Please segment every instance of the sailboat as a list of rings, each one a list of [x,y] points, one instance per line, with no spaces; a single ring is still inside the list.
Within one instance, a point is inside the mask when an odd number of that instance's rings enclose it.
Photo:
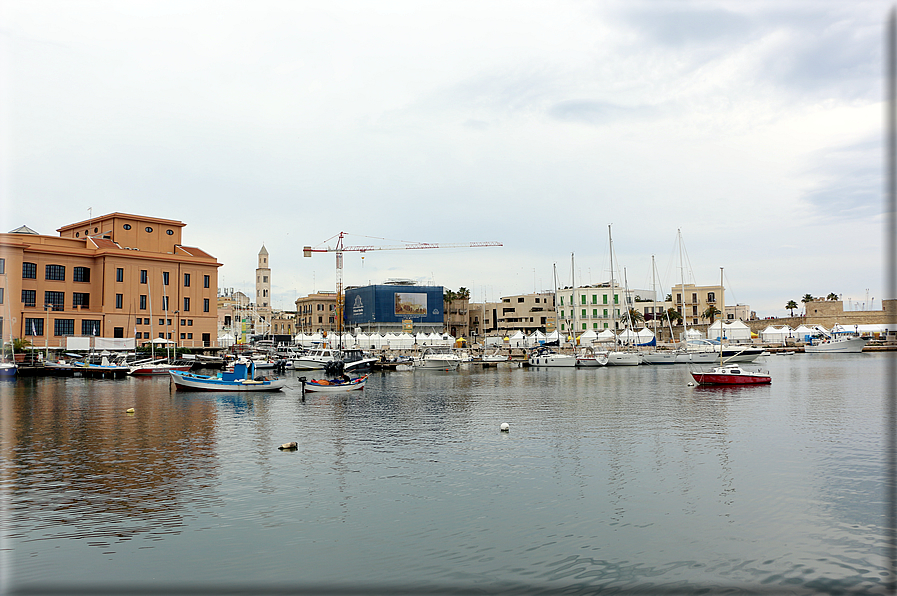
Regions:
[[[611,233],[611,225],[608,225],[609,245],[610,249],[611,299],[611,307],[613,326],[612,332],[614,333],[614,349],[607,354],[607,364],[617,366],[632,366],[640,364],[641,358],[637,352],[619,351],[618,346],[619,338],[616,331],[617,324],[616,319],[616,289],[614,277],[614,255],[612,238]]]
[[[574,367],[577,363],[576,357],[572,355],[559,353],[546,346],[539,346],[533,350],[527,361],[529,366],[550,367]],[[558,313],[558,301],[557,270],[555,264],[554,269],[555,293],[555,320],[559,320]],[[560,332],[558,343],[562,342]]]
[[[707,372],[691,370],[691,374],[697,383],[703,385],[742,385],[769,384],[772,380],[770,374],[759,371],[751,371],[743,369],[739,364],[727,362],[732,358],[724,359],[724,355],[722,343],[719,344],[719,364]],[[723,287],[722,270],[720,287]]]
[[[717,358],[717,351],[710,349],[689,349],[688,333],[686,313],[682,312],[682,319],[684,334],[684,346],[677,351],[676,363],[699,364],[711,364],[715,362]],[[685,301],[684,267],[683,258],[683,246],[681,230],[677,230],[677,235],[679,247],[681,290],[682,305],[684,311]]]
[[[659,350],[655,349],[642,355],[643,362],[649,364],[675,364],[677,361],[677,352],[669,350]],[[657,312],[656,285],[656,265],[654,255],[652,255],[652,281],[654,296],[654,304],[653,308],[654,316],[654,320],[656,320]],[[670,322],[670,328],[671,340],[673,335],[671,322],[669,320],[669,315],[665,312],[669,324]]]
[[[10,324],[10,348],[12,355],[12,360],[8,361],[4,358],[0,362],[0,378],[11,378],[16,377],[18,370],[15,361],[14,343],[12,335],[12,329]],[[7,321],[3,322],[9,324],[10,318],[8,314],[9,312],[9,306],[7,303]],[[2,336],[0,336],[0,344],[4,343],[3,342]]]

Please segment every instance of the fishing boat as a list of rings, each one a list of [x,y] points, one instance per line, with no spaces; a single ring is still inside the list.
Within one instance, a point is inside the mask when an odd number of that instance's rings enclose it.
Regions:
[[[286,383],[286,379],[259,377],[255,377],[255,364],[247,359],[242,359],[234,364],[234,370],[221,372],[214,376],[201,375],[189,372],[170,370],[169,374],[176,388],[184,390],[241,392],[258,391],[280,391]]]
[[[461,359],[449,346],[432,346],[425,349],[420,356],[414,359],[413,364],[415,368],[437,370],[456,370],[460,365]]]
[[[861,353],[868,340],[865,338],[850,334],[832,334],[834,335],[814,338],[811,343],[804,346],[804,352],[809,353]]]
[[[709,372],[691,371],[692,376],[698,384],[705,385],[740,385],[769,384],[772,380],[770,375],[766,373],[744,370],[739,364],[722,364],[713,368]]]
[[[312,392],[333,393],[364,389],[365,383],[369,375],[365,375],[357,378],[319,379],[314,379],[305,381],[305,391]]]

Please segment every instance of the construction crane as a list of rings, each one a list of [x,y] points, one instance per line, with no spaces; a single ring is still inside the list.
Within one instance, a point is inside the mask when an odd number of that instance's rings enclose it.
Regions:
[[[443,243],[407,243],[399,245],[385,246],[370,245],[350,246],[344,246],[345,232],[341,232],[336,236],[332,237],[324,242],[328,242],[337,237],[337,241],[335,247],[315,248],[306,245],[303,250],[303,257],[311,257],[314,252],[336,252],[337,311],[336,313],[338,334],[342,335],[343,303],[343,253],[347,251],[364,253],[370,251],[407,249],[412,250],[446,248],[469,248],[503,246],[501,242],[495,242]]]

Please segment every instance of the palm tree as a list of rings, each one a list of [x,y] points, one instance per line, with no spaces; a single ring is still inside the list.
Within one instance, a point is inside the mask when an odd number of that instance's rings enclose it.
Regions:
[[[701,319],[710,319],[710,324],[712,325],[714,321],[716,315],[721,314],[721,311],[713,305],[709,305],[701,315]]]
[[[674,325],[678,325],[683,321],[683,317],[679,311],[673,308],[669,308],[665,313],[662,313],[662,316],[668,316],[670,321]]]
[[[632,323],[634,325],[639,322],[644,322],[644,317],[642,313],[638,309],[633,307],[628,310],[627,313],[629,319]]]
[[[789,300],[787,304],[786,303],[785,308],[790,310],[790,316],[793,317],[793,309],[798,308],[798,304],[793,300]]]
[[[830,293],[826,298],[826,300],[835,301],[839,300],[840,299],[838,295],[834,293]]]
[[[470,290],[462,286],[456,294],[455,298],[459,300],[463,300],[468,299],[469,301],[470,295]]]
[[[804,303],[804,310],[806,316],[807,308],[807,304],[810,302],[814,301],[815,299],[810,293],[804,295],[804,296],[801,300],[802,303]]]

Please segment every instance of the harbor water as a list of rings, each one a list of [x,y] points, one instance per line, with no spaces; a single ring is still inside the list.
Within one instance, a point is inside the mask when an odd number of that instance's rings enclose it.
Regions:
[[[692,386],[687,367],[681,365],[566,369],[463,367],[459,372],[407,371],[372,374],[363,392],[301,395],[296,372],[285,391],[266,394],[217,394],[174,391],[167,378],[26,378],[0,384],[2,436],[2,589],[8,593],[510,593],[514,594],[667,593],[889,593],[890,576],[886,457],[886,376],[895,357],[889,353],[769,356],[756,361],[774,376],[771,386],[710,388]],[[299,443],[295,451],[277,449],[289,440]]]

